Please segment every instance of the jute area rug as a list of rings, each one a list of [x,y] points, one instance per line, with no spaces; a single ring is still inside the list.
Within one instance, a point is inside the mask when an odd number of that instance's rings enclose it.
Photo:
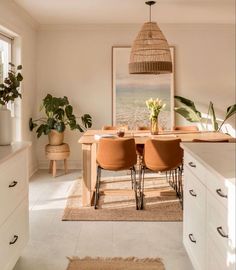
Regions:
[[[82,259],[76,258],[71,258],[67,270],[163,270],[165,269],[163,264],[160,259],[148,259],[126,258],[93,258],[87,257]]]
[[[145,177],[145,187],[144,210],[136,211],[134,193],[131,189],[131,183],[129,175],[114,177],[115,176],[103,178],[103,180],[100,187],[101,193],[99,200],[99,209],[96,210],[92,207],[82,207],[81,200],[81,183],[82,179],[76,180],[72,185],[62,219],[65,221],[182,221],[183,215],[181,205],[178,198],[176,196],[175,192],[169,185],[164,177],[156,174],[149,177]]]

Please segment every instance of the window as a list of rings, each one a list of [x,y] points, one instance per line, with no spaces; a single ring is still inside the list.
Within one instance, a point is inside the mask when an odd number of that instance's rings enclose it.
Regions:
[[[0,83],[2,83],[4,79],[7,75],[8,71],[8,63],[11,62],[11,47],[12,39],[7,37],[4,35],[0,33]]]
[[[0,83],[3,83],[5,77],[7,77],[8,73],[9,66],[9,62],[11,62],[11,58],[12,44],[13,38],[8,37],[5,35],[1,33],[0,34]],[[14,105],[11,101],[7,104],[7,108],[11,110],[11,113],[13,117],[14,115]]]
[[[9,61],[15,64],[17,63],[21,63],[21,56],[20,58],[21,50],[21,39],[18,35],[14,33],[10,34],[7,33],[11,31],[9,30],[2,32],[0,31],[0,82],[1,84],[4,79],[4,78],[8,76],[9,65]],[[21,109],[21,99],[18,99],[11,103],[10,101],[7,105],[7,108],[10,109],[12,118],[13,136],[13,141],[21,141],[22,139],[22,132],[21,128],[22,124]],[[0,24],[0,28],[2,30],[1,26]]]

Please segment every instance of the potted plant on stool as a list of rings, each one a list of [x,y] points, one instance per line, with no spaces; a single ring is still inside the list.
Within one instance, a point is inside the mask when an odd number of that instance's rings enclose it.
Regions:
[[[20,71],[23,67],[20,65],[16,67],[15,68],[15,64],[9,63],[10,68],[8,72],[8,75],[0,85],[0,145],[7,145],[11,144],[12,140],[12,121],[11,112],[7,107],[8,102],[12,102],[19,97],[21,98],[21,93],[19,92],[20,88],[20,84],[23,79],[22,75],[21,75]]]
[[[37,127],[36,131],[38,139],[42,135],[48,135],[49,139],[49,145],[62,145],[64,137],[64,132],[67,126],[69,126],[71,130],[78,130],[83,133],[86,128],[90,128],[92,125],[92,119],[89,114],[85,114],[79,118],[73,114],[73,108],[70,104],[67,97],[65,96],[62,98],[53,97],[53,96],[49,94],[43,99],[43,103],[40,109],[45,111],[46,117],[44,117],[34,120],[30,117],[29,123],[29,127],[31,131]],[[78,119],[80,119],[82,123],[78,124]]]

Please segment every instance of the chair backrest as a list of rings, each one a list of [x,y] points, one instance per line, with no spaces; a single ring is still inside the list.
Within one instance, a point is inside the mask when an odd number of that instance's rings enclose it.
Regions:
[[[181,165],[183,160],[183,150],[180,146],[181,139],[167,140],[162,140],[150,139],[146,141],[144,151],[144,160],[146,167],[154,171],[166,171],[177,168],[177,167]]]
[[[137,130],[142,130],[140,131],[145,130],[150,130],[150,127],[146,126],[139,126],[138,125]]]
[[[115,130],[118,128],[115,126],[110,126],[106,125],[102,127],[102,130]]]
[[[220,143],[223,142],[221,143],[225,142],[229,142],[229,140],[227,139],[219,139],[211,140],[197,139],[193,139],[192,142],[205,142],[205,143],[209,142],[214,143],[218,142]]]
[[[109,170],[113,170],[115,171],[128,169],[135,165],[137,161],[137,156],[136,151],[135,140],[132,138],[103,138],[99,140],[97,154],[97,161],[98,165],[104,169]]]
[[[124,125],[120,126],[122,125],[114,126],[106,125],[102,127],[102,130],[117,130],[121,128],[125,130],[126,132],[128,129],[128,125]]]
[[[150,127],[146,126],[139,126],[138,125],[137,130],[143,131],[147,130],[145,131],[150,131]],[[163,131],[163,128],[159,126],[158,129],[159,131]]]
[[[199,128],[196,126],[176,126],[175,125],[174,130],[181,131],[199,131]]]

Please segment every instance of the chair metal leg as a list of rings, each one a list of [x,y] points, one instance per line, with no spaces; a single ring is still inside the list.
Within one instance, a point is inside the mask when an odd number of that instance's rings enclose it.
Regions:
[[[135,194],[136,210],[139,210],[138,202],[139,200],[138,201],[137,187],[136,172],[136,170],[134,166],[131,168],[131,180],[133,184],[133,189]]]
[[[179,196],[179,190],[178,175],[178,169],[176,169],[174,170],[175,180],[175,188],[177,196]]]
[[[141,182],[142,170],[142,166],[140,163],[138,178],[138,195],[137,206],[137,210],[140,210],[141,208]]]
[[[139,174],[138,184],[137,189],[138,187],[137,194],[137,200],[138,198],[137,204],[137,208],[138,210],[142,210],[143,209],[144,195],[144,180],[145,168],[143,165],[140,167]]]
[[[131,173],[131,185],[132,191],[134,188],[134,184],[133,171],[132,172],[133,168],[130,169]]]
[[[173,174],[171,170],[170,171],[166,173],[166,174],[168,178],[169,185],[173,188],[174,188],[174,185]]]
[[[145,166],[143,166],[141,172],[141,192],[140,196],[141,194],[140,199],[140,209],[143,210],[144,206],[144,183],[145,169],[146,169]]]
[[[176,169],[174,170],[175,180],[175,189],[178,196],[179,189],[178,180],[178,170]]]
[[[100,181],[101,175],[101,168],[99,165],[97,168],[97,175],[96,186],[95,193],[94,204],[94,208],[96,209],[98,208],[99,194]]]

